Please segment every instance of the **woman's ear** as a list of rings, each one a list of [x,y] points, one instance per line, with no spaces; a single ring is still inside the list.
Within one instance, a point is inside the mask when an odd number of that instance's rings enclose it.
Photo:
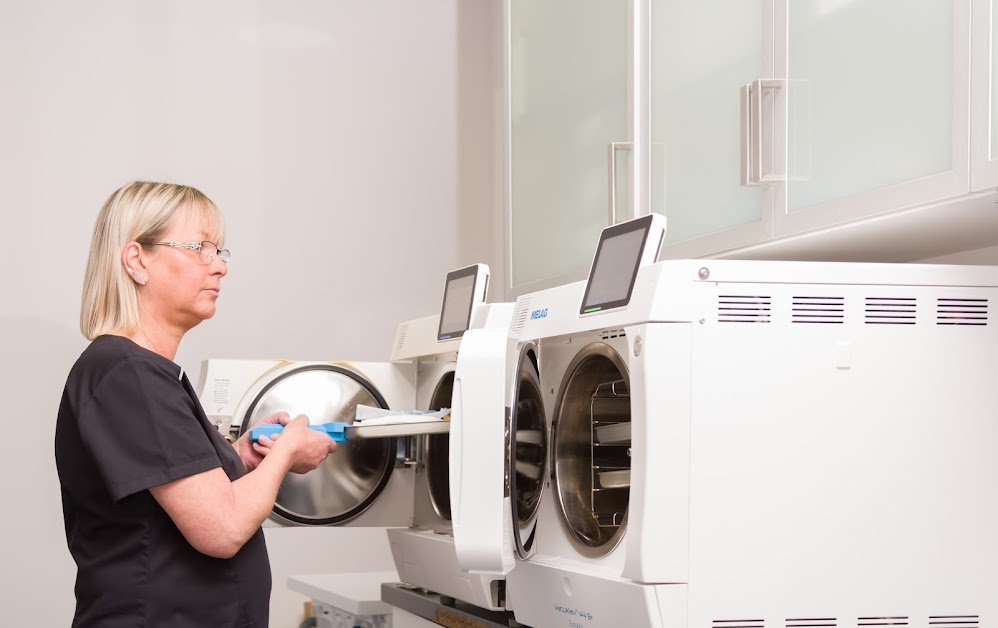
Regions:
[[[126,245],[122,253],[122,262],[127,273],[134,281],[140,285],[145,285],[147,281],[147,269],[145,263],[145,259],[144,251],[141,245],[134,241],[130,241]]]

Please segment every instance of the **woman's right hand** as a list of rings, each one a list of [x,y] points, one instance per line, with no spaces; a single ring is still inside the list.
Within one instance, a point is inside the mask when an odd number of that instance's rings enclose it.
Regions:
[[[299,415],[291,421],[290,417],[281,417],[281,423],[285,426],[283,430],[273,438],[274,447],[286,448],[290,451],[291,463],[288,471],[299,474],[304,474],[317,468],[329,454],[335,452],[337,446],[336,442],[325,433],[309,429],[309,418],[305,415]]]

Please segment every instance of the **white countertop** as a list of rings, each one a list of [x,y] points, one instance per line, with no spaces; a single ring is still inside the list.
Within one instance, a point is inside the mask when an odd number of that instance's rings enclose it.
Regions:
[[[392,606],[381,601],[381,584],[387,582],[398,582],[397,571],[382,571],[380,572],[361,572],[291,576],[288,579],[288,588],[311,598],[355,615],[380,615],[392,613]]]

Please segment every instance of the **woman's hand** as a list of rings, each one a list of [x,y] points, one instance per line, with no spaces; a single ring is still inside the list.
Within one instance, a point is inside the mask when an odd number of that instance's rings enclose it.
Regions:
[[[254,442],[249,439],[249,429],[233,444],[242,461],[247,472],[251,471],[256,468],[273,447],[274,441],[265,436]],[[287,424],[291,419],[287,412],[282,411],[267,417],[260,421],[260,424]]]
[[[271,447],[287,448],[290,452],[291,460],[289,471],[299,474],[304,474],[317,468],[329,454],[335,452],[337,444],[328,434],[314,430],[308,429],[309,421],[307,416],[300,415],[293,420],[284,419],[280,421],[285,427],[271,442]]]

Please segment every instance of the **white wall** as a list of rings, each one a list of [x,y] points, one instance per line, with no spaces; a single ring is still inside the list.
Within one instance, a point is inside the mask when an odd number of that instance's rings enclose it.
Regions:
[[[436,311],[445,272],[461,265],[494,258],[488,229],[494,190],[492,163],[494,62],[498,4],[441,0],[247,1],[155,0],[151,2],[49,0],[0,3],[0,329],[0,393],[9,430],[0,464],[6,503],[0,531],[0,581],[5,625],[67,625],[72,615],[75,568],[66,549],[53,451],[54,424],[65,375],[85,344],[77,325],[83,269],[93,222],[101,203],[115,188],[136,177],[195,185],[214,199],[226,214],[232,259],[215,318],[189,333],[176,360],[195,376],[206,357],[273,357],[303,359],[387,359],[397,322]],[[390,565],[386,542],[366,552],[363,544],[383,537],[356,531],[286,529],[270,536],[275,569],[274,628],[295,625],[301,597],[283,593],[287,572],[353,570]]]

